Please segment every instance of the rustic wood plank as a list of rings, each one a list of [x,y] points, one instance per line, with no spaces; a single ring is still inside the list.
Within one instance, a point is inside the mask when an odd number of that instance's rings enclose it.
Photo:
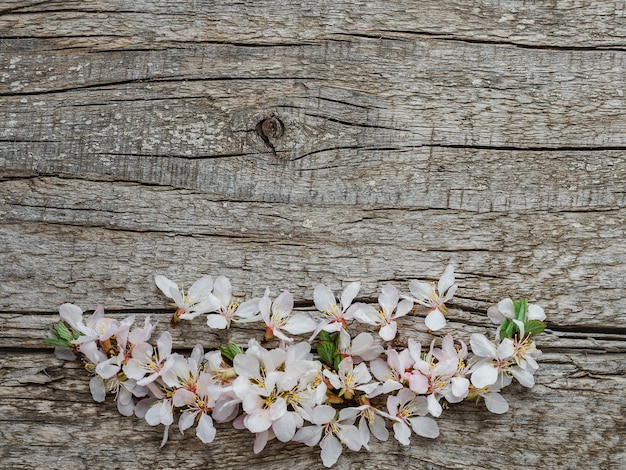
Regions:
[[[503,468],[514,464],[516,468],[620,468],[624,457],[623,437],[625,426],[622,400],[626,366],[623,354],[595,355],[553,353],[544,357],[544,366],[537,374],[537,385],[531,390],[514,387],[506,391],[512,408],[506,416],[492,415],[470,403],[453,406],[438,420],[442,435],[435,441],[413,438],[411,447],[403,447],[392,440],[385,443],[373,443],[371,452],[344,452],[335,468],[346,469],[355,467],[373,469],[391,465],[401,468],[467,468]],[[169,444],[158,451],[162,428],[152,428],[138,419],[119,416],[113,403],[99,404],[92,402],[87,386],[86,373],[78,363],[62,363],[47,353],[9,353],[0,358],[0,394],[3,398],[0,417],[0,437],[13,445],[2,449],[3,464],[11,468],[63,468],[88,465],[92,468],[126,468],[140,466],[151,468],[210,467],[253,468],[322,468],[317,451],[295,443],[283,444],[273,441],[258,457],[252,453],[250,436],[226,426],[219,426],[216,441],[207,447],[191,435],[183,437],[172,430]]]
[[[266,287],[291,290],[299,301],[311,301],[312,286],[325,281],[337,290],[347,281],[363,280],[363,297],[376,297],[381,286],[390,281],[406,291],[407,280],[426,276],[435,280],[449,261],[456,263],[461,288],[455,301],[461,306],[483,311],[506,295],[529,296],[542,301],[555,325],[610,327],[626,310],[621,290],[625,274],[622,268],[626,263],[623,209],[606,209],[483,212],[386,207],[361,205],[346,213],[343,207],[211,200],[202,193],[147,186],[50,178],[8,180],[1,184],[0,209],[6,214],[0,232],[6,267],[0,277],[3,308],[13,311],[55,311],[60,304],[71,300],[92,309],[98,302],[116,308],[160,308],[164,299],[153,284],[152,273],[164,273],[188,285],[203,274],[230,276],[240,296],[259,296]],[[544,190],[558,199],[559,184]],[[620,182],[607,189],[618,190]],[[520,190],[519,199],[527,196]]]
[[[447,262],[456,264],[461,287],[451,306],[449,329],[464,336],[491,328],[484,310],[505,295],[529,296],[547,309],[550,330],[539,343],[545,354],[535,389],[508,389],[512,411],[497,417],[466,403],[452,408],[440,421],[441,439],[404,448],[392,442],[374,445],[371,453],[345,453],[335,468],[508,468],[513,456],[515,468],[620,468],[623,464],[626,300],[622,294],[626,273],[626,129],[623,124],[626,36],[623,2],[570,0],[529,5],[515,0],[449,1],[218,2],[172,1],[46,1],[0,0],[0,410],[0,459],[4,468],[223,468],[321,468],[317,449],[273,442],[261,456],[253,456],[249,436],[223,426],[213,447],[173,432],[169,445],[157,452],[162,433],[135,419],[118,416],[113,403],[94,404],[80,363],[61,363],[41,343],[62,302],[71,301],[91,310],[100,302],[116,316],[153,314],[163,332],[171,312],[151,277],[159,271],[187,285],[204,273],[228,275],[239,296],[259,295],[266,286],[293,291],[303,312],[311,312],[312,286],[323,281],[336,289],[355,279],[363,280],[362,300],[373,301],[385,282],[404,288],[411,278],[436,279]],[[188,349],[198,342],[211,348],[231,338],[241,343],[258,332],[250,327],[213,333],[199,319],[172,328],[176,348]],[[406,330],[398,340],[431,338],[419,316],[405,319]]]

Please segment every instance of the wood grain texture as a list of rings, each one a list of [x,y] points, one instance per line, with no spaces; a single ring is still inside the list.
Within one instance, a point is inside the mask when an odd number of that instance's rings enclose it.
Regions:
[[[317,449],[273,442],[259,457],[252,454],[250,437],[223,425],[212,447],[173,432],[170,444],[158,451],[161,432],[136,419],[119,417],[112,402],[92,403],[85,372],[78,363],[60,363],[41,342],[61,303],[71,301],[88,310],[101,303],[116,316],[153,314],[163,331],[172,312],[152,280],[160,272],[188,286],[203,273],[230,276],[237,296],[248,297],[289,288],[302,311],[310,311],[313,285],[323,282],[337,290],[352,280],[362,280],[361,299],[373,300],[388,281],[406,292],[408,279],[437,279],[448,262],[455,264],[460,288],[451,305],[449,330],[464,336],[490,328],[485,309],[505,296],[527,296],[547,310],[550,330],[539,342],[545,354],[535,389],[507,389],[512,411],[499,417],[468,403],[453,407],[438,421],[443,435],[434,442],[414,438],[410,449],[390,442],[373,444],[371,452],[345,452],[335,468],[475,468],[624,469],[626,338],[626,124],[626,4],[615,1],[320,1],[46,1],[0,0],[0,398],[0,460],[2,468],[295,468],[322,468]],[[231,337],[240,342],[259,333],[251,327],[213,333],[199,320],[173,329],[175,347],[188,351],[196,342],[212,348]],[[406,318],[400,340],[430,338],[419,315]]]

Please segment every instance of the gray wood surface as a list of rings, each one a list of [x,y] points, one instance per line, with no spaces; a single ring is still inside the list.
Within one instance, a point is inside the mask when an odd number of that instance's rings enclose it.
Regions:
[[[374,299],[382,285],[391,282],[406,292],[408,279],[436,279],[450,261],[456,266],[460,288],[451,305],[448,331],[465,336],[491,328],[485,310],[504,296],[525,296],[546,308],[549,331],[538,340],[544,354],[535,389],[507,388],[511,411],[499,417],[469,403],[453,406],[438,420],[442,436],[434,441],[414,438],[412,447],[376,442],[369,453],[345,451],[335,468],[476,468],[625,469],[626,399],[626,119],[626,3],[609,1],[320,1],[0,1],[0,467],[5,468],[269,468],[322,469],[318,448],[274,442],[255,457],[250,436],[224,424],[212,446],[172,431],[170,443],[158,450],[162,432],[137,419],[119,416],[112,401],[97,405],[89,394],[87,372],[77,363],[60,362],[41,342],[63,302],[74,302],[88,311],[100,303],[117,316],[154,314],[165,329],[171,309],[152,281],[157,272],[188,285],[203,274],[228,275],[239,296],[260,295],[266,287],[291,290],[302,310],[310,309],[313,286],[323,281],[336,290],[354,280],[362,280],[361,299]],[[176,348],[215,347],[230,336],[240,341],[259,332],[249,327],[211,333],[199,318],[172,330]],[[410,317],[399,340],[430,338],[420,317]]]

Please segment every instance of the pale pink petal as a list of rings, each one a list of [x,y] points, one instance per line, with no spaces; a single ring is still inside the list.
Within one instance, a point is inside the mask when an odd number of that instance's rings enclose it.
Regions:
[[[254,453],[257,454],[261,452],[265,447],[268,441],[269,436],[269,432],[268,431],[264,431],[256,434],[253,449]]]
[[[332,406],[326,405],[321,405],[314,408],[311,413],[312,423],[315,424],[320,425],[329,423],[335,416],[336,411]]]
[[[458,287],[458,284],[454,284],[448,289],[444,297],[443,296],[443,301],[446,302],[450,300],[454,295],[455,294]]]
[[[244,423],[247,429],[254,433],[258,433],[269,429],[272,423],[270,415],[269,410],[260,408],[251,414],[247,415],[244,419]]]
[[[354,304],[358,306],[354,311],[353,315],[356,320],[362,323],[373,325],[380,324],[381,319],[376,308],[368,304],[361,303],[359,304]]]
[[[230,281],[224,276],[220,276],[216,278],[213,289],[213,293],[220,301],[223,306],[227,306],[231,300],[232,294],[232,287]]]
[[[272,421],[274,421],[282,417],[287,411],[287,404],[285,398],[280,397],[269,407],[270,417]]]
[[[442,407],[438,401],[433,393],[432,393],[427,397],[428,409],[429,413],[433,416],[435,417],[439,417],[441,415],[442,411]]]
[[[336,305],[336,301],[335,297],[333,293],[329,288],[324,285],[318,285],[314,290],[314,302],[317,309],[322,312],[334,310],[333,309]]]
[[[372,433],[378,440],[383,441],[387,441],[389,437],[389,432],[386,427],[384,418],[377,414],[374,416],[374,420],[369,422],[369,427]]]
[[[470,337],[470,344],[473,352],[476,356],[489,358],[496,359],[497,357],[496,346],[483,335],[477,333],[473,333]]]
[[[498,304],[498,309],[501,314],[506,318],[511,319],[515,317],[515,310],[513,300],[508,298],[501,300]]]
[[[405,299],[400,301],[396,309],[396,312],[394,316],[396,319],[404,316],[410,312],[413,308],[413,301]]]
[[[448,265],[445,270],[438,282],[438,292],[442,295],[449,289],[452,287],[455,282],[454,268],[453,265]]]
[[[379,334],[382,339],[386,341],[390,341],[394,339],[396,337],[397,331],[397,324],[394,320],[392,322],[384,326],[379,330]]]
[[[393,311],[396,307],[398,303],[399,299],[399,294],[396,288],[390,284],[384,285],[381,290],[381,293],[378,298],[378,302],[386,316],[390,316]]]
[[[357,427],[353,425],[344,425],[339,427],[338,432],[338,436],[341,442],[347,446],[350,450],[357,451],[362,447],[363,443],[361,436]]]
[[[487,314],[492,323],[499,325],[503,323],[506,319],[506,318],[500,311],[497,306],[492,306],[487,309]]]
[[[202,413],[198,422],[196,431],[196,435],[202,442],[206,444],[212,442],[214,439],[216,434],[216,430],[213,424],[213,422],[210,416],[204,413]]]
[[[511,357],[515,354],[515,349],[513,341],[509,338],[506,338],[498,345],[496,355],[497,353],[497,358],[502,359],[507,359]]]
[[[507,412],[509,408],[509,405],[505,399],[498,393],[487,393],[483,396],[487,409],[491,412],[497,414],[502,414]]]
[[[162,360],[169,356],[171,354],[172,344],[172,339],[171,335],[168,331],[164,331],[161,335],[157,341],[157,346],[159,358]]]
[[[425,324],[430,330],[435,331],[442,329],[446,325],[446,321],[444,316],[440,310],[436,308],[428,314],[425,320]]]
[[[525,370],[518,367],[512,367],[509,371],[518,382],[525,387],[530,388],[534,386],[535,382],[534,378],[531,372]]]
[[[474,386],[478,388],[482,388],[493,384],[497,382],[498,376],[498,371],[492,364],[488,363],[489,364],[484,364],[476,369],[471,376],[471,382]]]
[[[163,293],[167,297],[175,301],[178,306],[182,306],[184,303],[178,285],[164,276],[160,275],[155,275],[155,282],[157,286]]]
[[[217,314],[208,314],[207,317],[207,324],[210,328],[219,329],[226,329],[228,325],[228,321],[224,316]]]
[[[107,379],[112,377],[120,371],[120,366],[117,362],[117,357],[114,357],[102,362],[97,365],[95,370],[98,375],[104,379]]]
[[[341,305],[344,312],[350,305],[360,290],[361,284],[360,282],[351,282],[343,291],[341,297]]]
[[[464,377],[453,377],[450,382],[452,386],[451,389],[453,395],[458,398],[464,398],[468,393],[469,387],[469,383],[470,383],[468,379]]]
[[[189,291],[189,297],[196,301],[201,298],[207,295],[213,288],[213,280],[211,276],[207,275],[201,278],[195,282],[192,286]]]
[[[535,320],[544,321],[546,317],[545,313],[543,308],[538,305],[534,304],[532,304],[528,306],[527,315],[527,320]]]
[[[259,312],[259,304],[260,300],[259,298],[255,298],[242,303],[236,310],[236,317],[244,319],[250,319]]]
[[[311,318],[307,316],[299,314],[291,316],[287,321],[283,328],[285,330],[292,334],[298,334],[307,333],[315,330],[318,324]]]
[[[414,432],[420,436],[430,438],[437,438],[439,435],[439,429],[437,424],[435,420],[431,418],[427,417],[416,417],[414,418],[409,418],[409,421]]]
[[[101,377],[97,376],[93,376],[90,381],[89,384],[90,391],[94,400],[97,402],[104,402],[106,395],[106,387]]]
[[[299,429],[293,438],[293,440],[297,442],[301,442],[308,446],[313,446],[317,445],[320,440],[322,435],[323,427],[321,426],[306,426]]]
[[[285,290],[274,300],[273,310],[279,312],[283,316],[287,316],[293,310],[294,302],[293,295],[289,291]]]
[[[394,436],[397,441],[406,446],[410,445],[411,430],[407,424],[403,422],[397,422],[393,424]]]
[[[322,450],[321,455],[322,461],[325,466],[329,468],[336,463],[343,450],[342,446],[338,439],[334,435],[330,434],[320,441],[320,446]]]
[[[83,312],[79,307],[73,304],[69,303],[65,303],[60,306],[59,310],[59,314],[62,319],[71,326],[74,330],[88,334],[88,330],[86,330],[82,320]]]
[[[294,412],[287,412],[280,418],[274,421],[272,425],[272,429],[278,440],[282,442],[287,442],[291,440],[294,436],[296,432],[296,421]]]
[[[411,280],[409,283],[409,288],[412,295],[421,303],[426,299],[426,300],[430,298],[434,295],[434,288],[432,284],[415,280]]]
[[[196,415],[197,415],[197,410],[196,412],[185,410],[181,414],[178,420],[178,426],[181,432],[181,433],[190,428],[194,424]]]

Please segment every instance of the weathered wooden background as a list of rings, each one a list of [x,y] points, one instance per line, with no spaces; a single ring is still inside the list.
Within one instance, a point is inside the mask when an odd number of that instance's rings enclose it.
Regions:
[[[545,356],[532,391],[517,385],[506,391],[512,408],[507,415],[495,416],[469,403],[453,407],[439,419],[442,436],[436,441],[414,438],[410,449],[393,441],[374,444],[370,453],[345,451],[335,468],[480,468],[625,469],[626,305],[626,3],[584,0],[524,2],[518,0],[272,1],[119,0],[43,1],[2,0],[0,10],[0,468],[277,468],[322,469],[318,448],[274,442],[255,457],[250,436],[224,425],[211,446],[173,432],[169,443],[158,451],[162,431],[137,419],[118,416],[114,403],[96,404],[89,394],[87,373],[76,363],[59,362],[41,342],[63,302],[74,302],[88,310],[100,303],[117,315],[155,313],[164,329],[171,309],[153,284],[153,273],[163,273],[187,285],[203,274],[228,275],[239,295],[258,295],[267,287],[292,290],[304,310],[310,305],[313,285],[324,281],[337,290],[351,280],[363,280],[362,298],[373,298],[387,281],[405,290],[409,278],[436,279],[449,261],[456,266],[460,287],[451,307],[449,331],[465,334],[491,328],[484,310],[504,296],[526,296],[544,306],[550,331],[539,340]],[[228,335],[211,333],[200,319],[173,330],[177,348],[218,345]],[[401,341],[411,334],[425,339],[421,318],[409,318]],[[231,334],[241,340],[254,332],[236,327]]]

